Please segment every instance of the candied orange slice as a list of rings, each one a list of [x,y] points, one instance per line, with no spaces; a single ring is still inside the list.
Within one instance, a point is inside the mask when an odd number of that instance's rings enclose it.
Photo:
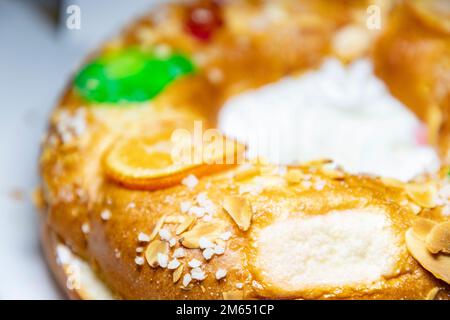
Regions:
[[[406,2],[421,21],[430,27],[434,28],[435,30],[442,31],[446,33],[450,33],[450,1],[446,0],[410,0]]]
[[[104,167],[107,176],[116,182],[130,188],[137,189],[153,190],[172,186],[178,184],[186,177],[191,174],[197,177],[228,169],[242,162],[245,146],[235,141],[221,136],[208,142],[192,143],[190,141],[181,143],[172,141],[171,137],[165,136],[123,138],[117,141],[106,154],[104,160]]]

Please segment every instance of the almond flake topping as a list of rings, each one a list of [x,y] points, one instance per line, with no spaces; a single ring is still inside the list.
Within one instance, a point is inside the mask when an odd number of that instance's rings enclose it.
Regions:
[[[414,233],[412,229],[409,229],[406,233],[405,237],[406,243],[408,250],[411,254],[421,265],[424,268],[433,274],[437,278],[442,280],[449,284],[450,284],[450,255],[442,254],[437,254],[433,255],[426,247],[425,242],[418,238]]]
[[[303,174],[301,170],[297,169],[291,169],[290,171],[289,169],[285,176],[286,181],[291,184],[295,184],[299,183],[302,179],[303,178]]]
[[[174,271],[173,276],[173,281],[174,283],[178,282],[181,277],[184,267],[185,266],[181,265]]]
[[[385,185],[396,188],[402,188],[406,185],[401,181],[393,178],[390,178],[382,177],[381,180]]]
[[[318,159],[309,161],[302,163],[302,166],[309,167],[321,167],[328,164],[332,164],[333,162],[333,160],[324,158],[322,159]]]
[[[421,212],[422,208],[418,205],[412,202],[408,202],[407,205],[410,210],[415,214],[417,215],[418,214]]]
[[[234,179],[238,181],[247,179],[257,175],[261,172],[260,171],[257,167],[250,165],[242,165],[234,174]]]
[[[212,241],[219,237],[219,235],[223,232],[224,226],[222,223],[214,222],[202,222],[196,224],[191,230],[186,232],[182,234],[182,238],[181,242],[183,246],[187,248],[194,249],[200,248],[200,243],[199,245],[200,238],[205,237]]]
[[[426,300],[434,300],[438,293],[439,293],[440,289],[437,287],[435,287],[432,289],[427,293]]]
[[[426,237],[426,246],[429,251],[434,254],[441,252],[443,253],[450,254],[450,221],[435,225],[431,230]]]
[[[436,206],[437,194],[437,190],[435,186],[431,184],[407,184],[406,187],[406,192],[409,198],[417,204],[425,208],[432,208]]]
[[[147,261],[148,264],[152,267],[156,267],[161,264],[160,263],[161,261],[159,261],[158,256],[159,254],[168,256],[167,255],[169,251],[169,247],[167,243],[158,239],[155,239],[148,245],[145,251],[145,257]],[[164,265],[164,260],[163,262]]]
[[[180,215],[174,215],[170,216],[167,216],[165,220],[165,223],[168,224],[173,224],[182,223],[185,219],[185,217]]]
[[[246,231],[248,230],[250,226],[253,213],[251,206],[247,199],[242,197],[234,196],[228,196],[224,198],[223,207],[225,210],[231,217],[241,230]]]
[[[176,235],[180,235],[181,234],[190,228],[194,223],[196,219],[194,217],[190,216],[186,216],[184,221],[175,229]]]
[[[154,239],[159,232],[159,231],[163,225],[165,221],[166,216],[164,215],[157,221],[153,230],[149,237],[150,237],[150,241]]]
[[[321,171],[324,175],[332,179],[339,180],[344,178],[345,176],[345,175],[342,171],[334,169],[335,168],[328,168],[324,167]]]
[[[434,221],[427,219],[423,218],[419,218],[415,220],[414,220],[412,224],[412,230],[417,237],[422,240],[425,240],[427,236],[431,230],[436,224]]]

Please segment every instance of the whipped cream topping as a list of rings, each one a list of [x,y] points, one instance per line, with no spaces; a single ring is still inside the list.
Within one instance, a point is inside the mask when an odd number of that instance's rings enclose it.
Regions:
[[[286,77],[274,83],[232,97],[225,103],[219,115],[219,128],[227,135],[247,144],[249,157],[262,156],[272,162],[282,164],[290,164],[322,158],[330,158],[350,172],[357,173],[366,173],[395,178],[406,181],[421,173],[436,170],[439,166],[439,160],[434,150],[420,139],[420,132],[424,132],[424,126],[413,113],[392,96],[382,81],[375,77],[370,60],[359,60],[346,67],[336,59],[327,59],[318,70],[311,71],[297,77]]]

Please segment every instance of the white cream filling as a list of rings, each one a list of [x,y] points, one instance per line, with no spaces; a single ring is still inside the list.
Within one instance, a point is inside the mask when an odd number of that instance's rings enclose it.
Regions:
[[[66,246],[62,244],[58,244],[56,248],[56,255],[57,263],[62,266],[67,277],[66,284],[67,289],[76,291],[80,295],[82,299],[89,300],[110,300],[114,299],[113,294],[99,278],[92,269],[88,263],[77,256]]]
[[[373,75],[371,62],[367,60],[359,60],[345,68],[338,60],[328,59],[318,70],[312,71],[298,77],[289,77],[255,90],[250,91],[231,98],[224,104],[219,116],[219,127],[224,133],[249,145],[248,153],[250,157],[262,156],[275,163],[288,164],[322,158],[330,158],[350,172],[359,173],[368,173],[405,180],[409,180],[418,174],[438,169],[439,163],[438,157],[432,147],[419,144],[416,139],[417,131],[422,125],[415,115],[393,97],[389,93],[383,82]]]
[[[390,221],[383,213],[366,210],[347,210],[330,212],[324,215],[302,217],[278,221],[259,231],[256,237],[257,257],[256,265],[263,276],[263,281],[274,285],[287,291],[295,291],[320,286],[332,286],[353,285],[359,283],[367,284],[379,279],[384,275],[393,274],[399,254],[397,241],[391,229]]]

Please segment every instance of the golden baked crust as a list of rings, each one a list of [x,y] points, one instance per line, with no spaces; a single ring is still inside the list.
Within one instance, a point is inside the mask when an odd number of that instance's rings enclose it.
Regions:
[[[197,43],[184,34],[180,24],[187,9],[182,5],[171,5],[159,10],[166,15],[162,22],[150,14],[132,25],[121,35],[106,44],[99,53],[119,47],[150,46],[163,43],[194,56],[200,68],[197,73],[177,80],[149,104],[133,109],[92,108],[70,87],[52,116],[48,135],[43,147],[41,158],[42,192],[44,199],[44,241],[50,262],[61,281],[65,282],[52,254],[56,237],[75,254],[90,264],[116,296],[125,299],[214,299],[231,298],[356,299],[425,299],[432,288],[440,288],[439,298],[449,298],[449,287],[420,266],[406,249],[404,235],[417,215],[439,221],[447,219],[441,212],[443,206],[421,207],[408,194],[407,185],[368,176],[352,176],[340,171],[336,174],[325,170],[323,165],[309,164],[293,169],[303,177],[297,182],[289,181],[278,167],[259,163],[253,165],[251,173],[242,179],[240,173],[248,169],[243,166],[199,178],[198,184],[191,188],[183,184],[152,191],[127,189],[106,177],[102,163],[103,155],[117,139],[140,134],[156,134],[181,128],[191,128],[194,120],[202,120],[206,127],[214,127],[218,110],[226,98],[241,91],[273,81],[287,74],[300,72],[317,66],[326,55],[340,55],[332,46],[334,36],[345,26],[362,24],[360,17],[367,7],[366,1],[280,1],[278,5],[289,18],[274,21],[262,30],[247,29],[242,22],[263,11],[265,4],[261,1],[233,1],[222,8],[226,22],[210,44]],[[320,216],[336,210],[355,210],[379,212],[389,221],[399,251],[393,272],[374,282],[287,290],[266,277],[258,262],[259,252],[255,247],[261,230],[275,222],[305,216]],[[448,70],[448,49],[450,44],[449,37],[412,21],[417,20],[403,4],[388,1],[383,16],[392,16],[380,33],[368,33],[371,45],[352,58],[368,55],[373,58],[377,73],[387,84],[391,91],[428,123],[436,135],[436,145],[442,149],[442,163],[447,164],[448,125],[446,120],[449,104],[450,91],[448,86],[434,95],[422,95],[417,88],[422,80],[434,84],[449,81],[433,75],[434,70]],[[203,193],[215,208],[213,221],[232,234],[231,239],[226,241],[226,251],[206,262],[200,249],[186,249],[185,266],[193,257],[202,262],[207,278],[184,285],[181,278],[174,283],[172,270],[136,263],[136,248],[146,247],[138,238],[140,233],[150,234],[162,216],[186,217],[187,213],[180,211],[180,203],[187,201],[195,204],[198,195]],[[242,231],[222,206],[225,197],[237,197],[251,203],[252,221],[250,230]],[[410,50],[396,48],[403,40],[402,27],[411,30],[409,46],[416,49],[424,41],[433,41],[427,54],[408,59],[392,59],[391,55]],[[63,122],[80,116],[85,120],[83,133]],[[445,166],[443,171],[421,179],[435,181],[441,186],[446,183]],[[227,269],[226,281],[217,279],[214,274],[219,269]],[[166,222],[165,227],[174,235],[177,224]],[[220,81],[213,75],[216,70],[223,71]],[[106,209],[108,213],[107,219],[101,215]],[[408,81],[403,80],[406,71]]]

